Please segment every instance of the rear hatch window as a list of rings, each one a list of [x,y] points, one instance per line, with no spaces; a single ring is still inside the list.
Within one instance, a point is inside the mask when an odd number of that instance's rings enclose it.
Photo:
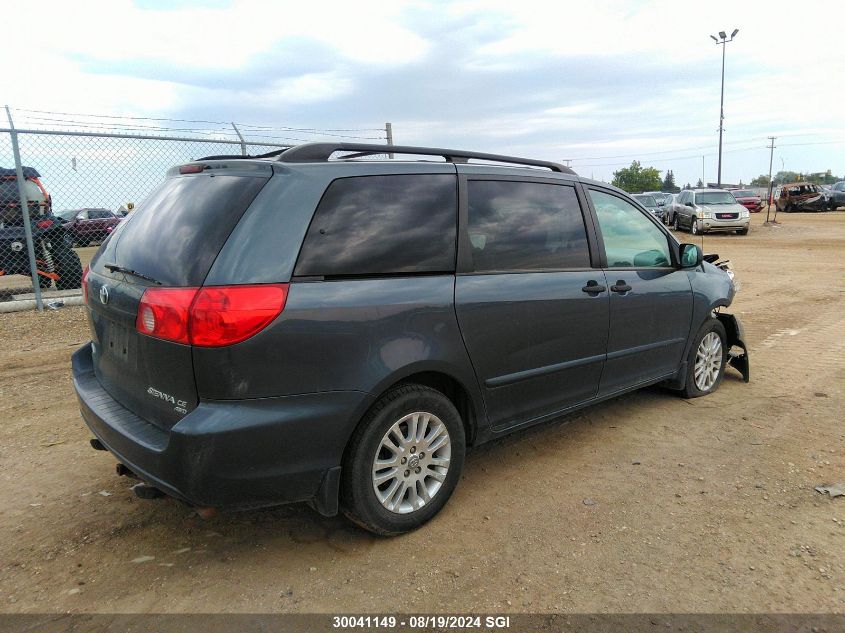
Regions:
[[[259,176],[202,174],[169,178],[146,199],[120,227],[96,261],[95,268],[99,273],[103,264],[115,264],[148,276],[166,286],[200,286],[223,244],[245,211],[269,178],[269,172]]]
[[[120,224],[95,257],[88,280],[94,368],[99,381],[111,396],[131,412],[162,428],[168,429],[197,405],[198,399],[190,346],[139,334],[136,328],[138,307],[145,290],[150,287],[200,286],[227,238],[272,173],[268,166],[258,165],[252,172],[239,168],[236,175],[214,175],[202,174],[169,178],[138,207],[130,218]]]

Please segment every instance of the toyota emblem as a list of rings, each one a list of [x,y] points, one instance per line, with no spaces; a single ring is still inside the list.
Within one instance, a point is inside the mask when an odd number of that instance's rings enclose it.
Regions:
[[[109,291],[107,285],[102,285],[99,291],[99,297],[102,304],[107,304],[109,300]]]

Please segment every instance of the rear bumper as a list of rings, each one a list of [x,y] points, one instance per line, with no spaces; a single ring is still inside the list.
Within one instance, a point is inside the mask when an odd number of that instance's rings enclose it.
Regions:
[[[113,399],[101,386],[95,375],[91,355],[91,345],[87,344],[72,355],[73,381],[84,420],[94,434],[112,454],[142,479],[170,495],[199,507],[244,508],[267,506],[325,497],[327,491],[321,488],[325,480],[336,480],[329,472],[340,466],[344,449],[357,421],[372,401],[372,396],[362,392],[331,392],[239,401],[203,401],[167,432],[137,416]]]

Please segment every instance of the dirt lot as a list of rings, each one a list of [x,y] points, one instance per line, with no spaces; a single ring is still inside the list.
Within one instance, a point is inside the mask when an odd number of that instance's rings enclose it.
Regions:
[[[472,451],[454,499],[436,519],[418,532],[396,539],[378,539],[349,526],[342,518],[325,520],[303,506],[201,519],[173,500],[139,501],[128,490],[130,482],[115,475],[113,457],[91,450],[70,386],[69,354],[87,338],[82,309],[0,315],[0,612],[173,612],[188,611],[407,612],[528,611],[597,612],[845,611],[845,497],[830,499],[812,490],[818,484],[845,481],[845,310],[845,213],[781,216],[781,228],[764,227],[758,214],[749,236],[706,236],[704,249],[732,259],[743,287],[732,308],[745,321],[751,352],[752,382],[746,385],[731,371],[717,394],[690,402],[653,387],[556,422]]]

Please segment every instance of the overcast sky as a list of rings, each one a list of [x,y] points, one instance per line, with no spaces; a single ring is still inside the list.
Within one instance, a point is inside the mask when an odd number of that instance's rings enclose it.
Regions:
[[[0,102],[17,108],[66,112],[244,122],[258,125],[325,128],[376,128],[391,120],[396,143],[434,145],[571,161],[581,175],[610,180],[612,172],[636,158],[663,171],[673,169],[679,186],[702,177],[702,155],[705,180],[716,181],[721,49],[708,36],[739,27],[737,38],[727,46],[723,182],[739,182],[768,171],[767,135],[777,135],[774,170],[845,172],[845,1],[795,3],[728,1],[533,2],[525,0],[473,0],[454,2],[262,2],[258,0],[161,0],[74,2],[5,3],[3,37],[7,60],[0,78]]]

